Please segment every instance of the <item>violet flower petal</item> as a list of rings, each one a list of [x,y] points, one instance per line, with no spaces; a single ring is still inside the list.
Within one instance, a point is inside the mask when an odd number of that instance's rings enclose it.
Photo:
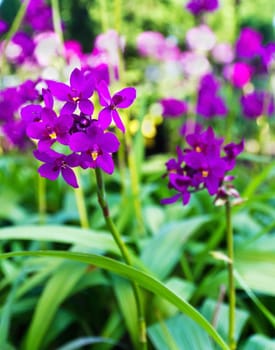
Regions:
[[[94,106],[92,102],[87,99],[81,99],[79,102],[79,107],[80,111],[87,115],[92,115],[94,110]]]
[[[50,91],[51,91],[52,95],[56,97],[58,100],[63,101],[67,101],[69,98],[70,93],[71,89],[67,85],[63,83],[50,80],[47,80],[46,82]]]
[[[70,76],[70,85],[72,89],[79,91],[79,87],[83,85],[84,83],[83,73],[77,68],[75,68],[72,72]]]
[[[128,87],[121,90],[114,94],[114,95],[112,98],[112,100],[117,107],[122,108],[126,108],[130,106],[136,98],[136,89],[132,87]]]
[[[97,158],[97,166],[101,168],[104,171],[109,174],[112,174],[114,170],[114,163],[112,157],[112,156],[107,153],[103,153],[100,157]]]
[[[79,188],[76,176],[72,169],[68,167],[63,167],[65,168],[61,168],[61,172],[63,177],[66,182],[67,183],[71,186],[75,188]]]
[[[123,124],[119,114],[116,110],[112,110],[111,113],[112,118],[117,127],[124,133],[125,132],[125,128],[124,124]]]
[[[75,110],[77,106],[77,104],[78,103],[69,101],[67,102],[66,102],[62,108],[61,107],[60,114],[72,114]]]
[[[111,103],[112,99],[107,85],[105,81],[103,80],[97,85],[97,89],[99,97],[99,101],[102,106],[107,107]]]
[[[81,132],[77,132],[73,134],[72,134],[69,141],[69,146],[73,152],[84,152],[88,150],[91,146],[91,141],[90,139],[85,133]]]
[[[111,111],[107,108],[105,108],[99,112],[98,119],[99,125],[104,129],[108,128],[112,121],[112,116]]]
[[[38,168],[39,175],[53,181],[57,179],[59,175],[60,171],[60,168],[54,167],[55,166],[51,163],[47,163],[42,165]]]
[[[102,149],[104,146],[104,150],[107,152],[112,153],[117,151],[119,147],[120,143],[115,134],[111,133],[112,132],[108,132],[104,134],[102,140]]]

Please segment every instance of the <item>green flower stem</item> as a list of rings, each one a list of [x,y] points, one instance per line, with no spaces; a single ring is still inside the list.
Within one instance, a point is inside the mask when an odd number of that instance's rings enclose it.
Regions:
[[[3,48],[0,62],[0,66],[1,76],[4,76],[4,73],[7,73],[9,70],[5,53],[9,43],[14,35],[19,29],[25,16],[26,10],[30,0],[25,0],[21,5],[17,13],[9,30],[5,37],[4,43],[3,44]]]
[[[18,30],[20,27],[25,15],[26,11],[28,5],[30,0],[27,0],[23,1],[17,13],[9,30],[5,37],[4,45],[3,50],[3,54],[5,57],[5,51],[10,41],[13,36]]]
[[[54,30],[58,37],[61,45],[61,53],[63,53],[64,40],[63,37],[62,24],[61,20],[59,4],[58,0],[51,0],[51,4],[53,13],[53,22]]]
[[[45,224],[46,218],[46,206],[47,208],[46,199],[46,179],[38,174],[38,205],[39,221],[40,225],[41,225]]]
[[[109,26],[108,19],[108,12],[106,0],[101,0],[99,1],[100,5],[100,14],[101,18],[102,32],[104,33],[108,30]]]
[[[80,182],[80,178],[79,173],[77,169],[75,169],[75,172],[79,186],[79,188],[74,189],[76,202],[79,215],[80,223],[81,227],[86,229],[89,228],[89,223],[87,211],[85,203],[84,195],[82,187]]]
[[[127,265],[132,266],[131,258],[128,250],[117,229],[110,216],[108,204],[106,198],[105,188],[103,179],[101,171],[98,167],[95,171],[97,186],[98,201],[100,205],[106,224],[115,241],[117,245],[120,250],[122,257]],[[132,282],[133,291],[136,302],[138,316],[139,326],[139,341],[141,350],[147,350],[146,324],[144,316],[142,304],[140,291],[139,287],[136,282]]]
[[[225,206],[226,210],[226,219],[227,227],[226,231],[227,237],[227,252],[229,260],[228,263],[228,278],[229,300],[229,325],[228,334],[229,346],[231,350],[236,350],[235,331],[235,311],[236,297],[235,293],[234,272],[234,257],[233,236],[233,232],[231,218],[231,205],[228,199]]]

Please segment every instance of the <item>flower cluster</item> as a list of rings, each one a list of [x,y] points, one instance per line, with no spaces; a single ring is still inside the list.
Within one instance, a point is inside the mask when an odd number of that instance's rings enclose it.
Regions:
[[[196,109],[197,113],[202,116],[206,118],[211,118],[215,116],[225,116],[227,113],[227,108],[223,99],[218,93],[220,88],[220,84],[214,76],[214,75],[210,73],[203,76],[200,81],[198,92],[198,97]]]
[[[191,0],[187,2],[186,9],[195,16],[198,16],[207,12],[211,12],[215,11],[219,7],[219,3],[218,0]]]
[[[119,142],[117,136],[107,129],[113,122],[121,131],[125,131],[124,125],[118,112],[119,109],[126,108],[132,104],[136,97],[136,91],[133,87],[124,88],[111,96],[108,85],[103,80],[97,84],[92,73],[88,71],[75,68],[71,74],[69,84],[47,80],[47,89],[43,89],[42,94],[44,106],[33,104],[24,106],[21,110],[22,121],[27,124],[26,131],[27,135],[37,143],[37,148],[34,152],[34,156],[43,163],[38,170],[41,176],[54,180],[61,174],[66,182],[73,187],[78,187],[76,176],[72,168],[79,167],[85,169],[98,167],[110,175],[114,170],[114,162],[111,155],[119,149]],[[94,112],[94,105],[91,99],[95,91],[97,93],[99,102],[102,108],[96,116]],[[61,101],[62,105],[58,115],[54,108],[55,100]]]
[[[210,195],[224,196],[225,183],[234,178],[226,174],[234,168],[237,155],[243,151],[244,145],[243,140],[239,144],[231,143],[223,146],[223,139],[216,137],[211,127],[203,132],[200,127],[196,127],[194,132],[186,135],[186,141],[189,146],[183,149],[177,147],[177,158],[173,158],[167,161],[166,165],[169,182],[168,187],[177,191],[174,196],[162,200],[162,204],[169,204],[174,202],[181,198],[184,205],[189,204],[191,193],[206,188]]]

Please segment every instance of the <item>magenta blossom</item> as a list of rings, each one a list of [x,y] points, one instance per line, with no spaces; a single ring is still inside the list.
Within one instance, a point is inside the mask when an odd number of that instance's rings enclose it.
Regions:
[[[47,83],[52,95],[61,101],[65,101],[65,104],[61,110],[61,114],[69,114],[73,113],[78,106],[81,112],[88,114],[92,114],[94,109],[93,103],[88,99],[93,95],[94,89],[94,80],[92,74],[85,74],[85,72],[75,68],[71,74],[70,79],[70,86],[63,83],[48,80]]]
[[[236,43],[236,53],[238,57],[251,59],[257,55],[260,55],[262,48],[262,37],[260,33],[253,29],[248,27],[241,29],[241,31],[239,37]]]
[[[125,128],[117,110],[119,108],[123,109],[129,107],[134,101],[136,97],[136,90],[131,87],[125,88],[117,92],[112,96],[109,91],[108,87],[105,81],[102,81],[98,84],[97,89],[100,103],[104,108],[99,112],[98,120],[100,125],[103,129],[108,128],[112,121],[113,121],[119,129],[123,132],[125,132]]]
[[[163,117],[169,118],[170,117],[178,117],[186,113],[188,108],[187,105],[188,104],[184,101],[173,98],[164,98],[160,100],[160,103],[162,107],[162,113]]]
[[[57,179],[61,173],[64,180],[72,187],[77,188],[78,186],[77,179],[75,174],[71,168],[75,167],[79,165],[79,156],[73,153],[69,155],[62,154],[50,149],[45,152],[38,150],[33,151],[35,158],[45,163],[39,167],[38,171],[41,176],[53,181]]]
[[[210,73],[203,76],[200,81],[196,109],[197,113],[203,117],[209,119],[218,116],[222,117],[226,115],[228,110],[226,105],[222,97],[218,93],[220,86],[218,81],[213,74]]]
[[[119,142],[117,138],[114,133],[108,132],[104,132],[97,124],[95,121],[85,132],[76,132],[71,136],[69,145],[72,151],[77,152],[81,152],[81,166],[84,168],[95,168],[99,167],[108,174],[112,174],[114,170],[114,163],[112,158],[112,154],[118,150],[119,146]]]
[[[195,16],[201,15],[202,14],[206,12],[213,12],[218,9],[219,5],[218,0],[190,0],[187,4],[185,8]]]
[[[181,198],[183,205],[188,204],[192,193],[205,188],[212,197],[214,195],[219,196],[224,183],[229,179],[227,172],[234,168],[237,155],[243,151],[244,145],[243,141],[238,144],[231,143],[223,147],[223,139],[216,137],[211,127],[204,131],[198,128],[192,133],[187,135],[186,139],[188,146],[183,149],[177,148],[177,158],[172,158],[166,162],[167,175],[169,180],[168,184],[168,188],[176,192],[172,197],[163,199],[162,204],[169,204],[174,202]]]
[[[251,81],[253,71],[251,66],[246,63],[242,62],[236,62],[231,65],[226,67],[225,66],[224,73],[225,77],[231,82],[234,87],[240,88],[244,87],[244,86]]]
[[[62,144],[67,145],[70,137],[69,132],[71,128],[73,123],[72,116],[63,114],[58,117],[54,111],[50,109],[44,108],[41,112],[41,120],[30,123],[27,128],[27,135],[31,138],[38,140],[38,145],[40,149],[48,149],[51,145],[57,141]]]
[[[243,115],[247,118],[250,119],[255,119],[260,116],[265,114],[265,115],[269,116],[273,114],[275,109],[273,96],[270,93],[262,91],[255,91],[253,92],[242,96],[240,100],[242,108]]]

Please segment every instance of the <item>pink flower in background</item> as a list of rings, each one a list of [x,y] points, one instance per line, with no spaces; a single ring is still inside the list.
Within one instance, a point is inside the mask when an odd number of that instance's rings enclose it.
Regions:
[[[146,31],[139,34],[137,38],[137,48],[140,55],[153,58],[157,60],[162,60],[177,59],[180,55],[180,51],[175,41],[171,38],[165,38],[161,33],[152,31]]]
[[[9,43],[8,44],[5,53],[9,61],[15,64],[21,64],[28,60],[32,59],[33,57],[32,56],[34,51],[35,45],[33,40],[30,35],[27,34],[23,32],[16,32]]]
[[[64,42],[65,56],[68,62],[69,61],[75,57],[81,59],[82,59],[83,55],[82,48],[81,44],[78,41],[74,40],[68,40]]]
[[[211,68],[210,64],[208,60],[204,55],[197,53],[189,51],[187,51],[182,53],[180,58],[180,62],[182,66],[184,74],[189,77],[191,76],[192,77],[199,78],[205,74],[209,72],[210,72]]]
[[[212,50],[212,56],[217,63],[225,64],[230,63],[233,61],[235,56],[233,48],[231,44],[227,43],[219,43],[215,45]]]
[[[224,71],[224,75],[232,84],[234,86],[238,88],[241,88],[245,86],[251,80],[253,71],[252,67],[248,64],[243,62],[237,62],[225,67]]]
[[[152,31],[146,31],[141,33],[140,33],[137,38],[137,47],[139,54],[143,56],[148,57],[158,58],[164,44],[165,39],[163,35],[161,33]]]
[[[55,32],[51,31],[46,31],[35,35],[34,38],[35,45],[34,54],[36,60],[41,67],[47,67],[47,66],[52,64],[53,62],[58,56],[60,52],[61,45],[58,36]]]
[[[216,37],[215,35],[210,28],[206,25],[202,24],[202,25],[190,29],[186,34],[186,41],[190,49],[192,50],[205,52],[206,51],[210,51],[214,46],[216,42]]]

